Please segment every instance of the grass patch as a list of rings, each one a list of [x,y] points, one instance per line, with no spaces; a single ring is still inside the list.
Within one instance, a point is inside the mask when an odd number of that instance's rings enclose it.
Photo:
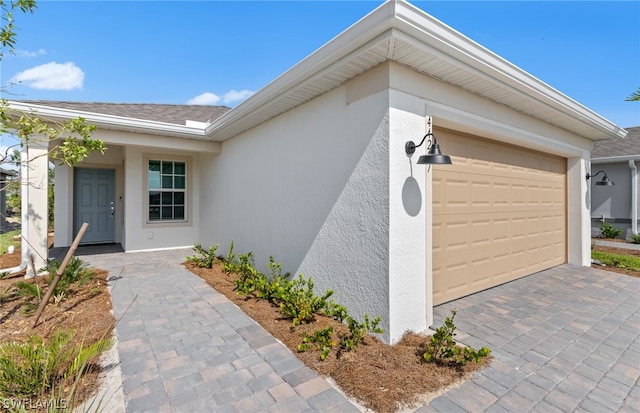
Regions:
[[[8,247],[12,245],[16,247],[20,246],[20,239],[13,239],[20,234],[20,230],[16,230],[3,233],[0,234],[0,255],[4,254],[8,251]]]
[[[634,271],[640,271],[640,257],[613,253],[593,250],[592,253],[592,259],[599,261],[603,264],[607,266],[622,268],[628,269]]]

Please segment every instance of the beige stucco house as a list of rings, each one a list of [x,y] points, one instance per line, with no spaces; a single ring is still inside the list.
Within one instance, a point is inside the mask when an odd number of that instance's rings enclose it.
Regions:
[[[386,341],[396,342],[406,330],[422,331],[432,324],[432,306],[563,263],[590,266],[590,219],[587,175],[593,141],[624,138],[626,131],[405,1],[387,1],[235,108],[203,107],[192,112],[164,105],[137,106],[51,102],[11,102],[14,109],[35,110],[43,117],[62,119],[81,116],[99,127],[95,135],[109,146],[105,156],[92,156],[76,169],[56,166],[55,246],[69,246],[80,223],[90,219],[94,232],[86,242],[118,242],[128,252],[219,243],[222,254],[233,240],[238,252],[254,251],[260,267],[273,255],[289,271],[312,277],[318,290],[335,289],[335,300],[346,305],[352,314],[382,315]],[[427,132],[429,118],[442,151],[451,156],[452,165],[419,166],[415,160],[426,151],[423,144],[412,157],[404,151],[408,139],[418,143]],[[35,194],[31,206],[46,218],[46,204]],[[47,228],[41,217],[28,227]],[[34,229],[30,237],[44,236]]]

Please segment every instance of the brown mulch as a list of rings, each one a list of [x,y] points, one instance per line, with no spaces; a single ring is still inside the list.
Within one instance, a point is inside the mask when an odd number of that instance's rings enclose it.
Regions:
[[[343,391],[363,405],[377,412],[394,412],[401,408],[424,403],[438,395],[448,388],[464,381],[475,371],[482,369],[483,365],[469,365],[464,368],[439,366],[422,362],[421,356],[427,337],[408,333],[400,343],[390,346],[372,337],[367,337],[355,352],[342,352],[338,357],[335,349],[325,362],[319,360],[319,351],[298,352],[297,347],[301,342],[303,332],[310,334],[331,324],[336,331],[347,332],[346,326],[330,318],[318,316],[314,323],[293,328],[290,321],[283,318],[278,309],[265,301],[237,295],[233,289],[232,276],[222,273],[221,268],[203,269],[184,264],[218,291],[226,296],[273,335],[291,349],[302,361],[322,375],[335,381]],[[58,327],[77,330],[74,341],[78,342],[83,339],[87,342],[98,339],[113,328],[114,320],[111,314],[111,302],[106,283],[108,272],[97,270],[97,274],[93,281],[78,289],[65,300],[58,304],[50,303],[46,308],[40,322],[33,331],[28,329],[32,319],[20,311],[24,298],[10,297],[14,282],[23,281],[24,273],[12,275],[0,280],[0,342],[13,341],[27,341],[29,334],[38,334],[46,338]],[[77,400],[83,400],[97,390],[100,383],[96,368],[80,383]],[[14,267],[20,264],[20,252],[19,248],[12,254],[0,255],[0,268]],[[595,245],[594,250],[640,256],[640,251]],[[608,271],[639,277],[640,273],[613,267],[593,266]],[[30,281],[43,285],[45,280],[42,276]]]
[[[278,308],[266,301],[236,294],[233,283],[234,275],[225,274],[217,264],[213,269],[200,268],[190,263],[185,263],[186,267],[241,308],[247,314],[295,353],[300,360],[323,376],[331,378],[348,395],[375,412],[395,412],[400,409],[427,402],[449,387],[468,379],[472,373],[484,367],[488,360],[481,364],[469,364],[465,366],[440,366],[424,362],[421,356],[428,341],[427,337],[409,333],[398,343],[391,346],[369,335],[353,352],[337,352],[335,348],[325,361],[321,361],[319,349],[300,353],[297,349],[302,342],[302,333],[310,335],[333,324],[334,332],[348,332],[348,327],[330,317],[318,316],[313,323],[292,327],[291,320],[285,319]]]
[[[15,294],[15,282],[24,281],[37,284],[46,292],[46,277],[39,277],[29,280],[24,280],[24,272],[10,275],[0,279],[0,342],[26,342],[30,336],[35,334],[45,339],[50,338],[56,329],[75,330],[75,335],[71,342],[72,345],[92,343],[104,337],[110,337],[115,321],[111,313],[111,298],[107,288],[108,271],[95,270],[95,276],[91,281],[80,287],[73,287],[62,301],[56,304],[53,299],[45,308],[39,322],[34,329],[30,328],[33,318],[22,311],[28,299]],[[99,389],[99,367],[94,365],[79,383],[76,390],[74,403],[84,401]],[[13,253],[0,255],[0,268],[10,268],[20,264],[20,248]]]

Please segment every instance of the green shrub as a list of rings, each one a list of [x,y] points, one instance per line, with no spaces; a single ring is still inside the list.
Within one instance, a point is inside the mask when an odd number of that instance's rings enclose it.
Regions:
[[[369,332],[378,333],[384,332],[379,326],[381,321],[380,317],[370,320],[368,315],[365,315],[364,322],[360,323],[348,315],[346,306],[335,304],[330,298],[333,294],[333,290],[328,290],[321,296],[317,296],[313,290],[314,284],[311,278],[306,279],[300,274],[298,278],[293,280],[288,280],[290,273],[282,274],[282,263],[276,263],[272,255],[267,266],[270,271],[269,277],[255,269],[253,253],[235,255],[234,250],[234,245],[231,241],[227,256],[223,260],[223,271],[230,273],[236,273],[237,277],[234,281],[235,289],[238,294],[252,294],[257,298],[267,300],[279,306],[281,313],[292,320],[293,327],[313,321],[315,314],[324,314],[332,317],[341,322],[346,320],[349,327],[349,334],[340,334],[340,348],[349,351],[355,349]],[[307,351],[313,348],[311,344],[315,343],[317,348],[321,350],[321,359],[325,360],[331,350],[336,344],[332,337],[333,327],[317,331],[312,335],[303,334],[303,342],[298,347],[298,351]]]
[[[32,335],[26,343],[18,342],[0,343],[0,397],[9,398],[31,398],[35,396],[42,397],[48,395],[56,388],[65,388],[65,383],[74,382],[78,375],[82,375],[86,370],[87,365],[102,352],[108,350],[114,344],[112,339],[102,339],[88,346],[80,345],[69,345],[75,332],[67,331],[56,331],[48,342],[36,335]]]
[[[229,273],[238,272],[239,270],[235,256],[234,251],[234,242],[231,240],[228,252],[226,257],[223,261],[223,266],[222,268],[225,273]]]
[[[378,333],[382,333],[385,331],[379,327],[381,320],[380,316],[375,317],[371,322],[367,313],[364,316],[364,322],[360,323],[349,315],[346,319],[349,329],[349,335],[343,334],[339,334],[341,348],[350,351],[354,350],[359,345],[362,340],[369,332]]]
[[[311,342],[315,344],[315,348],[321,351],[320,360],[325,361],[332,349],[336,344],[332,337],[333,333],[333,326],[329,326],[324,329],[316,330],[312,336],[305,333],[302,334],[303,338],[303,343],[298,346],[298,350],[302,352],[312,350]]]
[[[640,233],[638,234],[633,234],[631,237],[631,239],[632,243],[636,244],[640,244]]]
[[[329,300],[323,311],[324,314],[330,317],[332,317],[336,320],[343,322],[348,316],[348,312],[346,306],[342,305],[336,303],[331,300]]]
[[[447,317],[443,326],[439,327],[432,336],[423,355],[424,361],[440,364],[466,364],[470,362],[479,362],[490,354],[491,350],[484,346],[480,350],[476,350],[470,347],[464,347],[458,346],[454,340],[456,325],[455,327],[454,320],[457,311],[454,308],[451,312],[451,317]]]
[[[318,312],[327,307],[328,299],[334,292],[328,289],[322,296],[316,296],[313,290],[314,284],[310,277],[308,280],[300,274],[298,279],[291,282],[291,287],[286,296],[281,297],[280,311],[285,315],[292,318],[293,326],[310,322],[314,319],[314,315]]]
[[[599,226],[600,232],[599,238],[617,238],[622,233],[622,229],[616,228],[611,224],[603,221]]]
[[[52,295],[58,295],[62,293],[66,293],[72,285],[76,285],[81,286],[92,280],[95,275],[95,271],[92,269],[87,267],[86,263],[77,257],[73,256],[69,261]],[[48,284],[51,284],[61,264],[56,259],[50,260],[47,268],[49,275]]]
[[[219,244],[214,245],[216,246],[210,246],[208,250],[203,249],[200,243],[196,243],[192,248],[195,252],[195,254],[191,256],[186,258],[187,262],[193,263],[199,267],[204,268],[212,268],[214,263],[217,259],[215,254]]]

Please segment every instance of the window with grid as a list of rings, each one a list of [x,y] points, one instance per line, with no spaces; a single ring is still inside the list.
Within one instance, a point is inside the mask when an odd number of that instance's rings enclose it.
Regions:
[[[186,221],[186,210],[185,206],[186,194],[186,163],[182,161],[148,160],[148,219],[150,222],[165,221]]]

